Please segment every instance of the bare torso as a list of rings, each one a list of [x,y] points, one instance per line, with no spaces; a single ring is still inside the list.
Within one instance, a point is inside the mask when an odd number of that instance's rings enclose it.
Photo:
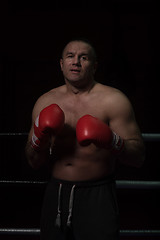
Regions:
[[[93,144],[88,145],[90,146],[83,147],[79,145],[76,139],[76,124],[79,118],[84,115],[89,114],[98,118],[107,123],[109,123],[109,117],[107,113],[106,102],[105,98],[106,100],[106,90],[104,91],[104,87],[100,84],[96,84],[93,88],[89,93],[75,94],[71,94],[66,91],[66,86],[63,86],[49,92],[46,97],[46,105],[53,103],[58,104],[64,112],[65,116],[65,125],[63,131],[56,137],[55,141],[52,141],[52,150],[53,166],[52,175],[57,178],[62,179],[74,181],[78,181],[96,179],[112,174],[114,172],[115,164],[115,160],[111,154],[107,150],[98,148]]]
[[[71,41],[64,49],[60,62],[61,70],[63,73],[65,84],[44,94],[37,100],[32,113],[32,126],[30,131],[26,148],[26,152],[28,160],[31,166],[36,168],[47,162],[49,145],[51,145],[52,152],[51,159],[53,164],[52,175],[57,178],[74,181],[81,181],[102,178],[115,172],[116,156],[106,149],[100,148],[93,144],[83,147],[78,144],[76,136],[76,126],[78,119],[85,115],[89,114],[108,124],[112,131],[114,132],[124,140],[124,146],[123,151],[118,157],[118,162],[129,165],[138,167],[144,162],[144,146],[139,128],[136,122],[134,112],[129,100],[121,91],[95,82],[94,77],[97,65],[94,52],[90,44],[80,41]],[[34,132],[34,123],[41,110],[52,104],[58,104],[63,111],[65,116],[65,124],[61,133],[57,136],[47,140],[39,153],[35,151],[31,146],[32,139]]]

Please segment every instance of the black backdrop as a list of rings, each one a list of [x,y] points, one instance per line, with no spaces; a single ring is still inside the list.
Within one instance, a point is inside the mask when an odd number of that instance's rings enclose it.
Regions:
[[[57,86],[63,84],[63,79],[60,71],[59,62],[61,51],[67,41],[72,38],[77,37],[86,37],[94,44],[97,51],[99,64],[96,79],[101,82],[121,89],[129,98],[133,104],[137,119],[142,132],[159,132],[159,118],[158,114],[159,100],[159,88],[158,84],[159,80],[159,17],[158,8],[154,1],[112,1],[105,4],[100,1],[93,3],[89,3],[85,1],[77,2],[43,1],[17,1],[9,1],[5,6],[1,23],[2,27],[1,36],[0,57],[1,69],[1,119],[0,132],[10,131],[17,132],[27,132],[30,127],[30,119],[32,108],[37,98],[43,93]]]
[[[11,132],[28,132],[31,124],[31,114],[33,106],[38,97],[45,92],[64,83],[59,64],[62,48],[69,39],[77,37],[84,37],[89,39],[94,45],[96,49],[99,63],[96,78],[101,83],[119,88],[126,94],[132,103],[135,111],[137,121],[143,133],[156,133],[160,132],[159,122],[160,118],[159,109],[159,41],[159,10],[155,1],[106,1],[95,1],[90,3],[86,1],[67,1],[63,2],[57,1],[13,1],[8,1],[2,8],[0,56],[0,133]],[[39,179],[46,180],[47,170],[33,171],[28,165],[25,158],[24,151],[27,136],[15,137],[8,137],[0,136],[0,179],[16,180],[23,179],[35,180]],[[1,200],[2,204],[0,221],[2,226],[13,226],[17,224],[30,227],[38,225],[39,210],[42,199],[42,192],[36,194],[32,187],[32,192],[27,192],[22,196],[14,197],[12,204],[10,200],[14,194],[10,188],[7,192],[3,189],[4,196]],[[160,214],[159,203],[159,193],[153,193],[146,197],[149,192],[137,193],[130,198],[126,192],[119,195],[122,218],[121,228],[127,228],[132,226],[136,228],[136,221],[139,227],[158,228],[158,224],[153,214]],[[137,169],[121,166],[117,173],[117,179],[148,180],[160,180],[159,142],[146,142],[146,160],[144,165],[141,169]],[[27,208],[20,209],[16,217],[13,211],[14,207],[19,207],[19,201],[23,202]],[[18,192],[23,195],[22,189],[16,188],[15,196]],[[34,196],[34,203],[30,198],[28,194]],[[139,218],[135,210],[138,206],[139,210]],[[126,209],[127,202],[133,207]],[[17,220],[26,214],[26,219]],[[32,213],[32,222],[28,214]],[[149,211],[148,204],[153,206]],[[6,207],[10,213],[6,214]],[[8,204],[4,209],[3,204]],[[36,204],[38,198],[40,202]],[[141,200],[139,205],[139,196]]]
[[[28,132],[31,125],[31,115],[34,104],[38,97],[47,91],[64,83],[62,74],[60,70],[59,61],[62,49],[67,41],[72,38],[79,37],[86,37],[92,42],[96,49],[99,63],[96,75],[97,81],[120,89],[127,95],[133,105],[137,121],[140,127],[142,133],[156,133],[160,132],[159,122],[160,118],[159,111],[159,41],[159,16],[158,7],[154,1],[115,1],[107,2],[107,5],[101,1],[90,3],[86,1],[76,2],[67,1],[62,4],[58,1],[49,1],[41,2],[27,0],[29,1],[8,1],[8,4],[4,5],[4,11],[2,11],[0,57],[0,76],[1,80],[0,91],[0,108],[1,112],[0,123],[0,133],[11,132]],[[26,140],[26,136],[14,138],[1,136],[1,150],[0,173],[1,177],[19,178],[30,177],[25,157],[24,150]],[[143,168],[139,170],[132,168],[132,170],[124,167],[124,171],[120,170],[117,174],[118,178],[160,179],[159,143],[150,142],[146,144],[147,155],[145,163]],[[32,176],[36,176],[34,172]]]

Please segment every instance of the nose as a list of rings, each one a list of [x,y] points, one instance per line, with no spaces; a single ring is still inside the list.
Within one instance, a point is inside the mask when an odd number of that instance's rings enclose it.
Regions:
[[[72,64],[77,66],[81,66],[81,64],[79,56],[75,56],[74,55],[73,62]]]

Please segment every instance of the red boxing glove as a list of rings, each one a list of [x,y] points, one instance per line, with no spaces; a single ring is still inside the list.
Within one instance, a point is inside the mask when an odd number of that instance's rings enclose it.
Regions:
[[[80,145],[85,146],[89,145],[90,143],[94,143],[95,145],[99,147],[104,148],[111,150],[116,153],[120,153],[122,151],[124,144],[124,143],[123,139],[112,131],[108,126],[108,125],[103,122],[100,120],[90,115],[85,115],[79,119],[77,123],[76,130],[77,139],[80,144]]]
[[[34,125],[34,132],[33,132],[31,144],[34,149],[37,150],[38,150],[45,145],[51,135],[56,135],[60,132],[64,125],[64,118],[65,120],[64,114],[61,108],[56,104],[51,104],[42,110],[36,119]]]

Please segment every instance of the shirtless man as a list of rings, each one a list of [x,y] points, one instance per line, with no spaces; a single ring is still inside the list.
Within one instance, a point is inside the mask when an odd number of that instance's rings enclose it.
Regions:
[[[94,78],[94,74],[97,66],[95,50],[87,40],[78,39],[69,42],[64,48],[60,62],[61,69],[64,75],[65,85],[55,88],[41,96],[37,101],[33,109],[32,118],[32,126],[30,131],[26,148],[26,154],[30,165],[34,168],[38,168],[44,164],[48,163],[48,159],[53,162],[51,172],[52,178],[47,188],[42,211],[41,239],[46,240],[56,239],[93,240],[113,240],[118,239],[118,210],[115,191],[115,185],[114,176],[116,163],[120,163],[136,167],[140,167],[143,163],[144,159],[144,146],[140,131],[135,119],[134,113],[131,105],[127,97],[120,91],[114,88],[97,83]]]

